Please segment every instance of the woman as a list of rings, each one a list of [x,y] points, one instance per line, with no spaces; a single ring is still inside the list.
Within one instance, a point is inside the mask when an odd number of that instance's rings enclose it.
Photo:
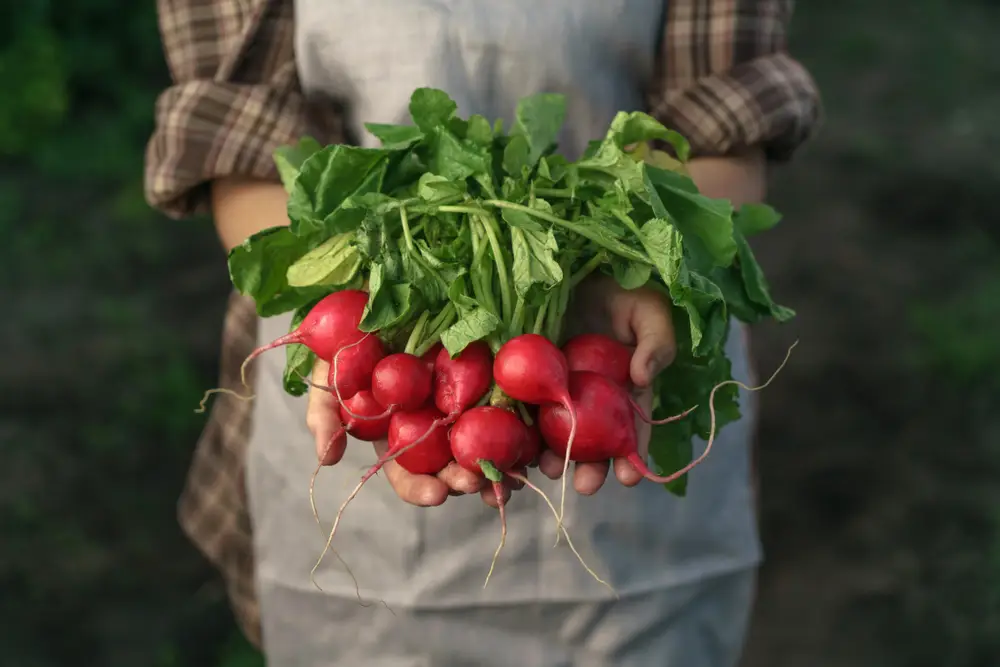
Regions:
[[[324,394],[310,395],[307,408],[281,391],[282,354],[264,356],[255,366],[256,399],[251,405],[220,398],[201,442],[181,506],[183,527],[226,575],[235,608],[250,638],[261,641],[271,666],[662,665],[733,667],[744,642],[759,554],[749,460],[754,408],[743,395],[745,419],[724,429],[715,455],[692,473],[687,498],[675,499],[655,484],[641,483],[629,465],[614,462],[614,483],[604,483],[609,466],[577,466],[567,510],[573,537],[589,561],[622,595],[618,602],[584,573],[566,549],[552,549],[553,517],[532,493],[518,492],[509,507],[510,539],[488,590],[480,587],[498,535],[496,512],[462,495],[479,491],[476,482],[452,469],[437,477],[410,476],[395,465],[359,496],[338,533],[337,548],[371,598],[383,598],[391,608],[358,605],[352,580],[332,557],[317,574],[323,593],[311,586],[308,573],[324,541],[308,509],[307,482],[320,449],[337,422]],[[442,87],[459,102],[459,113],[509,118],[518,98],[543,90],[568,96],[568,125],[560,149],[572,158],[603,132],[616,110],[645,108],[693,142],[692,176],[705,193],[740,203],[763,198],[765,160],[785,160],[809,134],[818,117],[818,95],[807,73],[783,51],[791,0],[353,0],[160,0],[161,29],[174,83],[157,102],[157,125],[147,156],[147,195],[153,205],[176,217],[211,209],[221,240],[228,249],[259,229],[285,223],[285,199],[270,158],[273,149],[309,133],[327,142],[372,142],[361,122],[406,122],[409,93],[418,86]],[[610,323],[615,334],[635,345],[632,379],[642,386],[671,359],[673,334],[666,305],[648,294],[594,285],[595,321],[577,320],[582,329]],[[234,369],[257,340],[269,340],[288,330],[288,316],[257,321],[247,301],[234,297],[226,324],[223,383],[234,387]],[[355,442],[317,484],[321,514],[329,518],[374,455]],[[733,334],[727,344],[737,378],[749,379],[746,338]],[[551,460],[542,471],[557,476]]]

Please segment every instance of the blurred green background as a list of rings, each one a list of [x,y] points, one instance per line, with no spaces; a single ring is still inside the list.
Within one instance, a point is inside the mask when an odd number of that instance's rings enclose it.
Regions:
[[[1000,661],[1000,232],[994,206],[1000,154],[1000,7],[986,0],[800,1],[793,29],[793,50],[813,71],[824,93],[827,118],[821,134],[794,164],[773,172],[773,202],[787,214],[785,223],[758,247],[779,296],[801,313],[793,326],[758,330],[756,356],[764,369],[774,367],[793,337],[802,339],[794,361],[762,399],[765,411],[760,441],[767,556],[746,667],[995,667]],[[104,667],[246,667],[263,664],[234,628],[220,582],[175,526],[174,506],[202,420],[191,408],[215,379],[222,311],[228,287],[223,255],[206,220],[170,222],[147,210],[141,191],[142,156],[156,93],[167,83],[152,4],[102,0],[74,3],[25,0],[0,25],[0,283],[7,326],[0,328],[5,358],[0,364],[0,663],[14,667],[97,665]]]

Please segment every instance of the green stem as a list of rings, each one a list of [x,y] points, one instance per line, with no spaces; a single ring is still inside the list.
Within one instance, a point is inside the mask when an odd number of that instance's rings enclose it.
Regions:
[[[415,251],[414,243],[409,226],[407,212],[405,207],[400,207],[399,212],[404,235],[405,242],[408,250],[411,252]]]
[[[403,229],[404,239],[407,251],[416,263],[436,281],[446,293],[450,286],[431,265],[426,260],[415,245],[409,225],[408,215],[404,206],[399,209],[401,224]]]
[[[510,335],[513,337],[521,334],[523,330],[525,315],[525,301],[520,295],[517,298],[513,316],[510,326]]]
[[[608,260],[606,256],[603,252],[595,255],[589,260],[575,273],[569,278],[570,287],[574,288],[580,284],[586,277],[600,266]]]
[[[478,245],[475,255],[470,278],[472,283],[474,296],[479,303],[498,316],[500,312],[497,306],[492,286],[493,270],[491,262],[488,271],[483,269],[486,254],[489,250],[489,245],[479,234],[485,235],[485,231],[481,229],[483,225],[478,225],[470,220],[473,236],[477,239]]]
[[[503,475],[495,466],[491,461],[484,459],[479,459],[477,462],[486,478],[492,482],[496,482],[498,483],[503,481]]]
[[[425,326],[429,318],[430,314],[430,310],[425,310],[418,319],[407,341],[404,352],[411,354],[413,354],[415,348],[420,340]]]
[[[553,297],[553,302],[549,307],[547,322],[547,337],[552,341],[557,344],[560,339],[563,319],[568,305],[570,290],[570,281],[565,280],[560,284]]]
[[[483,216],[482,222],[491,247],[498,275],[501,296],[502,320],[509,325],[512,319],[512,298],[505,258],[498,238],[495,219],[492,215],[487,214]]]
[[[618,242],[610,240],[604,235],[590,229],[586,226],[577,224],[539,210],[511,202],[500,200],[486,200],[485,204],[499,208],[505,208],[521,212],[562,227],[588,239],[615,254],[632,261],[653,265],[653,263],[647,255]]]
[[[443,205],[437,207],[437,210],[441,212],[458,213],[462,213],[472,215],[481,215],[488,212],[486,210],[479,207],[458,205]]]
[[[517,402],[517,407],[520,414],[523,422],[529,427],[533,425],[533,421],[524,404],[520,402]]]
[[[443,330],[442,326],[446,328],[446,322],[455,311],[455,307],[452,302],[448,302],[438,315],[435,318],[431,323],[428,330],[432,333]]]
[[[509,409],[513,402],[502,390],[498,385],[494,384],[493,389],[490,394],[490,398],[489,403],[491,406]]]
[[[551,339],[555,343],[561,340],[564,318],[569,306],[569,302],[571,294],[571,285],[570,281],[563,281],[561,286],[560,297],[556,326]],[[566,270],[570,269],[567,265]]]
[[[417,356],[422,356],[434,346],[439,340],[441,335],[445,331],[454,323],[457,313],[454,305],[449,302],[434,320],[428,328],[429,333],[424,339],[415,349],[413,353]]]
[[[536,195],[543,197],[574,198],[575,196],[574,191],[568,188],[559,189],[547,188],[536,188],[534,191]]]
[[[542,334],[547,310],[552,298],[552,293],[550,292],[545,298],[540,306],[536,315],[532,332],[536,334]]]

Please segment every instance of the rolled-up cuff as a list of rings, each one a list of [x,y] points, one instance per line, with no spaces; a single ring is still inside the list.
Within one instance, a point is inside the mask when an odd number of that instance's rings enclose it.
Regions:
[[[690,88],[673,93],[652,104],[652,115],[669,127],[678,131],[690,141],[693,155],[725,155],[750,147],[761,147],[771,161],[786,161],[811,136],[820,121],[822,112],[819,92],[811,76],[802,65],[784,53],[777,53],[739,64],[728,72],[703,78]]]
[[[303,96],[264,85],[245,85],[199,80],[176,85],[166,90],[157,101],[155,130],[146,148],[145,195],[150,205],[173,218],[185,217],[208,210],[208,184],[215,178],[238,175],[264,179],[278,179],[272,155],[277,147],[297,141],[307,130],[306,108]]]

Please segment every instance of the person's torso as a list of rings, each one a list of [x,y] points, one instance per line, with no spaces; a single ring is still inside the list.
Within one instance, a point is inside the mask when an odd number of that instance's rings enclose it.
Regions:
[[[460,113],[510,118],[519,98],[538,92],[564,92],[570,101],[561,150],[573,158],[591,139],[601,137],[617,110],[642,109],[644,88],[653,69],[664,8],[662,0],[297,0],[297,56],[302,84],[307,94],[329,96],[346,102],[350,127],[362,145],[376,143],[363,130],[363,122],[407,123],[410,92],[423,85],[444,89],[457,100]],[[520,600],[563,600],[608,598],[609,592],[588,577],[565,546],[554,549],[555,521],[547,506],[528,489],[517,492],[509,505],[509,537],[488,590],[480,588],[499,536],[499,517],[476,497],[450,498],[441,508],[412,508],[398,499],[383,479],[373,478],[346,513],[335,544],[364,587],[393,604],[415,607]],[[566,507],[569,531],[588,562],[621,592],[659,587],[753,564],[759,557],[749,482],[749,418],[724,429],[712,457],[692,473],[687,498],[678,499],[651,482],[627,490],[612,478],[596,496],[584,498],[571,490]],[[280,387],[283,354],[262,356],[251,453],[251,496],[262,577],[307,586],[309,570],[323,543],[308,506],[306,488],[316,459],[304,421],[304,401],[284,395]],[[374,456],[369,444],[351,441],[344,461],[320,474],[316,493],[326,525]],[[325,590],[353,597],[354,586],[332,555],[317,577]],[[727,346],[737,378],[748,380],[747,352],[743,336],[732,335]],[[289,317],[262,319],[260,338],[267,341],[287,331]],[[531,477],[556,499],[558,485],[535,472]]]

